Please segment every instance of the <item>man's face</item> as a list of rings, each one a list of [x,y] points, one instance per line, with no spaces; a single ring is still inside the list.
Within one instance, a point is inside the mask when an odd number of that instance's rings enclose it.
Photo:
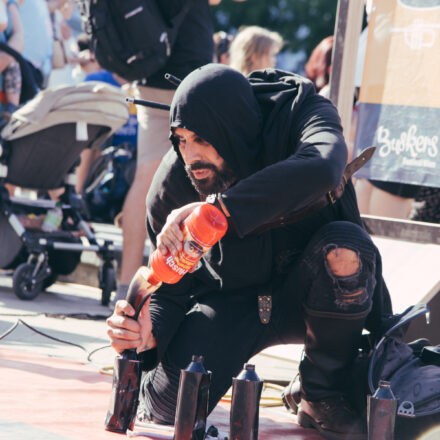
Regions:
[[[179,140],[179,150],[185,164],[185,168],[192,183],[195,188],[202,196],[225,191],[235,180],[233,172],[213,146],[193,132],[184,128],[179,127],[174,129],[174,136]]]

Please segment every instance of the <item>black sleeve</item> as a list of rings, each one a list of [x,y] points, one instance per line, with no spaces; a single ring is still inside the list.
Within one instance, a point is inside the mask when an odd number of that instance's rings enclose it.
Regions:
[[[278,220],[301,209],[337,186],[341,181],[347,159],[347,150],[343,136],[339,117],[335,108],[329,101],[316,94],[306,100],[291,130],[291,141],[293,154],[285,159],[267,167],[239,182],[224,193],[222,198],[229,211],[237,233],[242,237],[264,224]]]

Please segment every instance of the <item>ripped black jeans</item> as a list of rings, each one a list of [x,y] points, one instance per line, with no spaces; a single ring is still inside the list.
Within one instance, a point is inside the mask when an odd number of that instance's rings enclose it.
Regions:
[[[372,296],[376,283],[376,260],[377,250],[367,233],[356,225],[346,222],[334,222],[326,225],[315,234],[305,250],[300,266],[301,278],[301,283],[305,293],[304,305],[313,312],[320,312],[340,314],[362,314],[368,312],[372,304]],[[356,254],[358,266],[354,272],[343,276],[335,274],[332,270],[328,259],[331,253],[336,254],[340,248],[351,250]]]
[[[242,294],[218,292],[202,297],[189,312],[168,346],[160,363],[154,370],[144,373],[140,401],[140,412],[148,419],[173,424],[180,370],[187,366],[193,354],[203,355],[205,367],[212,372],[209,407],[211,411],[227,390],[245,362],[263,349],[273,345],[306,342],[306,357],[302,363],[304,380],[311,385],[307,391],[311,400],[332,395],[339,385],[337,377],[332,384],[333,373],[325,370],[325,365],[336,366],[340,377],[349,365],[356,350],[354,346],[360,336],[365,319],[371,308],[376,281],[381,275],[376,269],[378,251],[366,232],[357,225],[347,222],[331,222],[316,232],[297,261],[283,280],[278,280],[278,287],[272,291],[272,312],[269,324],[263,324],[259,318],[257,297],[261,292]],[[356,270],[351,275],[339,276],[332,272],[327,256],[339,248],[353,250],[353,263]],[[314,319],[315,328],[310,336],[310,322]],[[336,364],[331,358],[335,353],[338,358]],[[307,343],[311,349],[307,354]],[[318,355],[325,353],[321,360]],[[328,383],[322,381],[321,374]]]

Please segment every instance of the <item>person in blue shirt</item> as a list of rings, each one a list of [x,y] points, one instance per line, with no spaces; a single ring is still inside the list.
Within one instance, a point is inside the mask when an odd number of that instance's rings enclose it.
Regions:
[[[25,0],[21,6],[19,11],[24,31],[24,47],[22,55],[33,64],[36,68],[40,70],[46,84],[52,69],[53,37],[53,33],[48,6],[46,0]]]

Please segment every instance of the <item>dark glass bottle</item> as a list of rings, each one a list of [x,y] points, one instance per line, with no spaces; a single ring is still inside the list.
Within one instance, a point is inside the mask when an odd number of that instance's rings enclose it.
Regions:
[[[205,436],[206,422],[208,411],[209,385],[210,385],[211,373],[206,370],[203,364],[203,356],[193,355],[190,363],[186,369],[181,371],[177,401],[175,421],[175,427],[174,440],[203,440]]]
[[[367,399],[368,440],[393,440],[394,436],[395,420],[397,408],[397,400],[393,393],[389,382],[380,380],[379,385],[372,397],[370,394]]]
[[[230,440],[258,440],[259,411],[259,406],[263,383],[259,378],[255,371],[255,366],[251,364],[244,364],[243,369],[237,377],[233,379],[230,418]]]

